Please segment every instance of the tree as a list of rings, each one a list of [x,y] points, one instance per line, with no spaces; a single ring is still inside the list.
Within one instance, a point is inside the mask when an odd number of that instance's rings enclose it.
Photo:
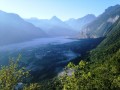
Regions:
[[[27,79],[30,74],[28,73],[30,72],[23,67],[21,69],[18,64],[19,60],[18,58],[16,61],[12,60],[11,59],[8,66],[1,66],[0,75],[0,90],[14,90],[17,84],[21,82],[22,84],[23,82],[23,81]],[[40,90],[40,85],[35,83],[36,84],[32,83],[30,85],[24,84],[23,89],[26,90]]]

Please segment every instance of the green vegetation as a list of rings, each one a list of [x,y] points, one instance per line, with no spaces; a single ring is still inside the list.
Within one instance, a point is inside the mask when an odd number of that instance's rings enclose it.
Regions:
[[[119,62],[120,58],[120,49],[116,54],[112,55],[114,56],[108,60],[101,62],[90,63],[89,61],[89,63],[85,61],[80,61],[79,65],[75,65],[70,63],[67,68],[69,69],[73,69],[74,71],[71,76],[69,76],[66,74],[60,78],[62,85],[63,83],[63,87],[64,89],[62,90],[119,90],[120,88],[120,60]]]
[[[69,63],[67,67],[67,70],[71,70],[69,69],[75,70],[72,73],[72,75],[68,75],[67,72],[62,76],[60,77],[61,83],[62,87],[63,85],[63,90],[120,90],[120,20],[113,25],[113,26],[110,31],[106,36],[106,37],[102,43],[95,49],[91,51],[86,60],[88,59],[90,60],[89,62],[83,61],[79,61],[81,62],[77,65],[73,64],[74,63]]]
[[[25,68],[24,67],[20,68],[18,64],[19,59],[15,60],[17,61],[11,60],[10,61],[8,66],[1,66],[0,75],[0,90],[14,90],[18,83],[23,82],[21,83],[26,82],[26,78],[28,79],[29,75],[29,71],[25,70]],[[20,87],[25,89],[23,90],[36,90],[41,87],[39,86],[41,85],[35,84],[37,83],[33,84],[35,83],[29,85],[26,83],[25,83],[23,87]]]

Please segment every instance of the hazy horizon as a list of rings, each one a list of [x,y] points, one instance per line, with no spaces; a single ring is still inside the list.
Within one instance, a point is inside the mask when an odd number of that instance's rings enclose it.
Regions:
[[[70,1],[66,0],[39,0],[41,1],[37,0],[30,0],[32,1],[26,0],[19,0],[21,1],[15,0],[10,0],[12,1],[6,0],[1,0],[0,3],[0,10],[10,13],[15,13],[19,15],[23,18],[30,18],[35,17],[41,19],[49,19],[54,16],[56,16],[62,20],[66,20],[70,18],[80,18],[88,14],[95,14],[93,15],[97,16],[104,12],[104,10],[110,6],[113,6],[117,4],[120,4],[119,0],[115,0],[103,1],[101,3],[101,0],[94,0],[88,3],[87,4],[88,0],[68,0]],[[96,7],[97,5],[97,9]]]

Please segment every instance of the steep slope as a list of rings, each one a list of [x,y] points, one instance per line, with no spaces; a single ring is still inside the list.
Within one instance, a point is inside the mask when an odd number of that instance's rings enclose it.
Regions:
[[[109,33],[109,28],[117,21],[120,16],[120,5],[114,5],[116,6],[112,6],[105,10],[105,12],[98,17],[91,23],[82,29],[82,32],[80,33],[80,37],[82,37],[82,35],[87,35],[89,37],[96,37],[94,38],[98,37],[102,37],[105,36],[108,31]]]
[[[91,60],[95,60],[93,61],[97,60],[100,60],[104,58],[102,57],[106,58],[110,58],[111,56],[112,55],[118,51],[120,50],[120,18],[116,21],[117,22],[113,24],[109,30],[109,32],[107,34],[105,39],[104,40],[95,50],[91,51]]]
[[[67,67],[66,67],[63,76],[62,74],[62,78],[60,77],[59,76],[59,81],[61,84],[62,85],[58,88],[62,88],[61,87],[66,90],[101,90],[120,90],[120,18],[107,30],[110,31],[106,33],[105,38],[98,47],[90,52],[90,54],[86,60],[91,60],[88,62],[81,60],[78,65],[72,64],[74,63],[69,63]]]
[[[74,30],[79,31],[88,24],[95,20],[96,16],[92,14],[89,14],[81,18],[77,19],[70,19],[64,22],[67,24],[74,29]]]
[[[42,37],[46,36],[45,32],[44,32],[40,29],[29,23],[25,21],[20,17],[16,14],[3,12],[4,11],[0,11],[0,45],[4,45],[13,43],[18,42],[29,40],[40,37]]]
[[[55,16],[52,17],[52,18],[48,20],[49,19],[39,19],[33,18],[25,20],[27,21],[35,25],[35,26],[40,28],[44,30],[45,32],[46,30],[46,33],[52,36],[69,36],[77,34],[76,33],[76,31],[75,31],[68,25],[61,20]]]

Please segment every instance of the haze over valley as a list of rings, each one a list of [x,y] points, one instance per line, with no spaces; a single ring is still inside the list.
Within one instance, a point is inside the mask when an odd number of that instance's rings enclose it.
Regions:
[[[2,4],[0,4],[0,66],[0,90],[94,90],[92,89],[99,90],[101,87],[101,90],[119,90],[120,88],[119,76],[120,76],[120,41],[120,6],[117,0],[114,2],[110,2],[104,5],[99,0],[99,4],[96,2],[94,3],[90,2],[90,3],[82,1],[82,3],[76,0],[75,2],[72,0],[70,2],[67,0],[66,1],[52,2],[55,0],[48,1],[46,2],[42,0],[40,1],[34,1],[26,2],[29,0],[19,2],[19,3],[14,0],[15,4],[4,2],[6,1],[0,1]],[[3,3],[9,5],[4,7]],[[87,5],[89,7],[84,7]],[[103,7],[98,6],[103,5]],[[23,3],[23,7],[21,6]],[[61,3],[63,6],[62,8]]]

